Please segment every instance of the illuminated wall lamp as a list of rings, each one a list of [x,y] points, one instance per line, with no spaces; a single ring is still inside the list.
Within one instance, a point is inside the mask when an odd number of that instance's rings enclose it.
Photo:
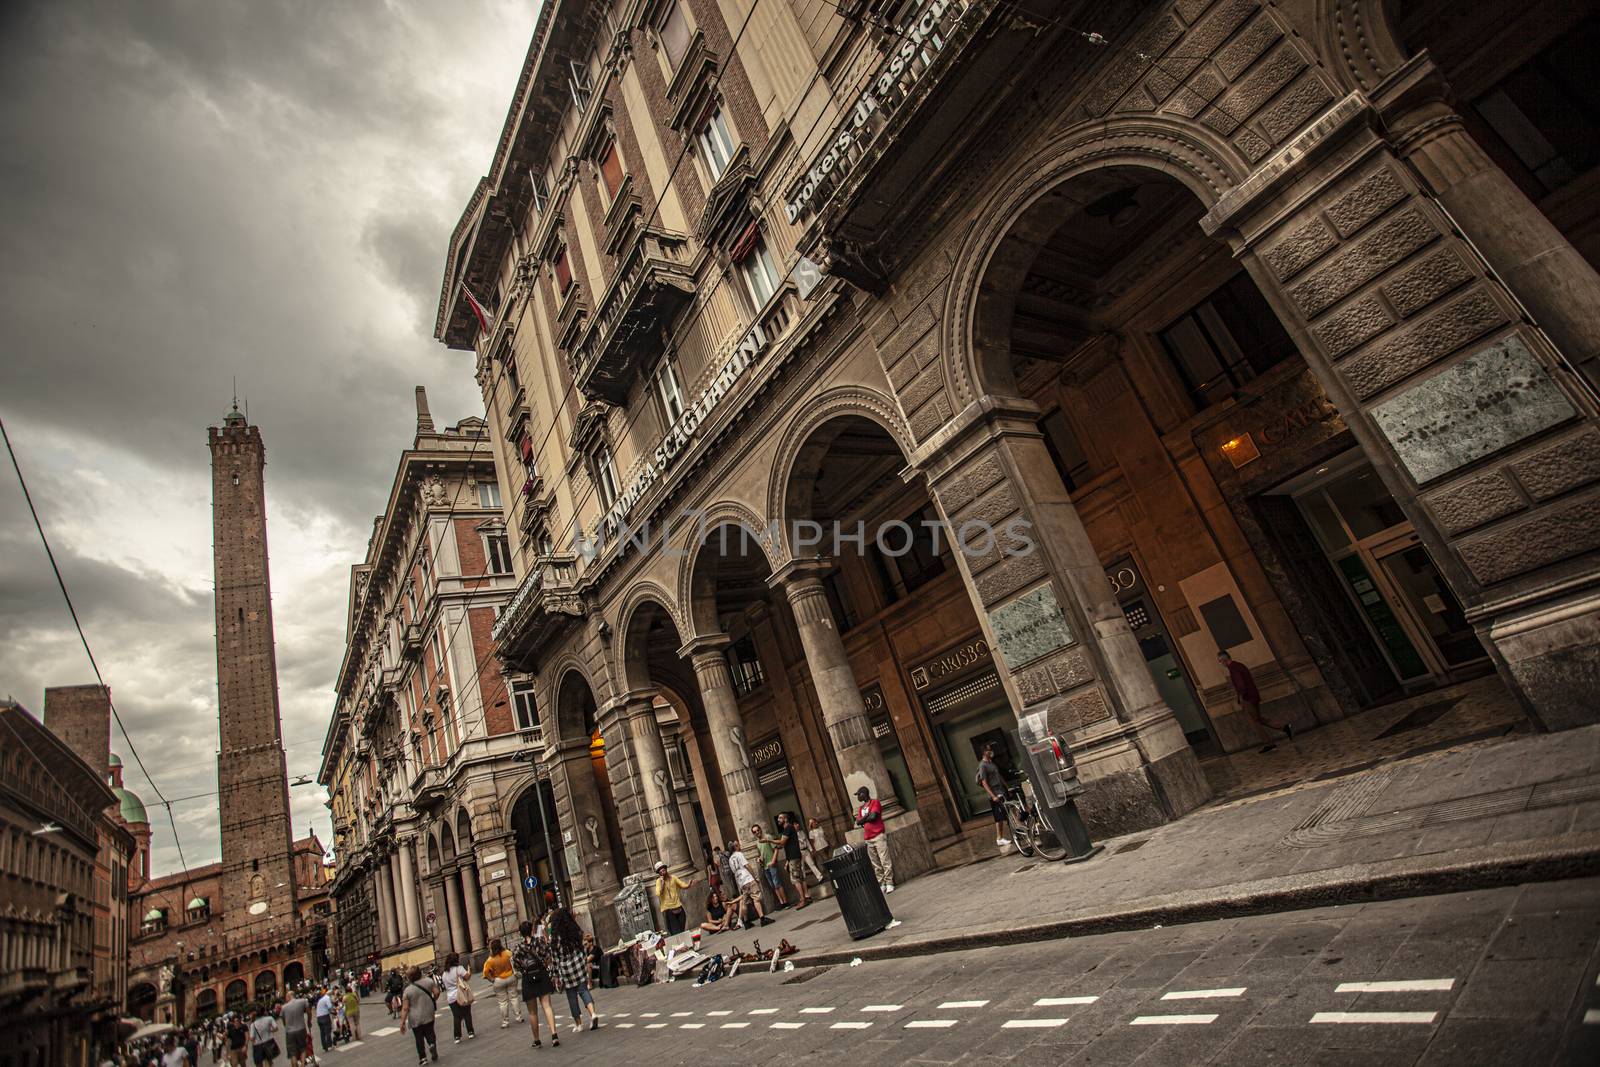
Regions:
[[[1234,469],[1238,469],[1259,458],[1261,453],[1249,433],[1245,433],[1222,444],[1220,450],[1229,461]]]

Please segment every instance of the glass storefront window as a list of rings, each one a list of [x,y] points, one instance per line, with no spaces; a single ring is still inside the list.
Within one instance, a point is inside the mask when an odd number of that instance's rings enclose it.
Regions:
[[[1404,514],[1372,467],[1364,465],[1331,483],[1326,491],[1333,504],[1359,540],[1403,524],[1407,521]]]
[[[1001,703],[936,722],[936,731],[946,771],[964,817],[971,820],[990,811],[989,797],[975,779],[981,749],[985,743],[994,742],[997,764],[1009,782],[1021,778],[1021,757],[1014,735],[1016,719],[1008,703]]]

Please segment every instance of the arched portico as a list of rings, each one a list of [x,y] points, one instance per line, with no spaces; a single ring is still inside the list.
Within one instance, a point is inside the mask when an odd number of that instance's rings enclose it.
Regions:
[[[598,936],[605,923],[615,923],[609,912],[609,902],[627,868],[606,747],[599,728],[596,699],[588,676],[576,663],[569,661],[557,666],[558,678],[554,708],[555,745],[547,747],[546,758],[559,807],[564,809],[559,825],[570,827],[573,839],[568,848],[568,858],[577,862],[568,865],[573,884],[573,907],[590,915]]]

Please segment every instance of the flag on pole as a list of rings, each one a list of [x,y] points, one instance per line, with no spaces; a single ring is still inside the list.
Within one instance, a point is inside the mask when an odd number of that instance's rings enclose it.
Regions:
[[[483,335],[488,335],[490,331],[490,325],[492,317],[482,304],[477,300],[463,282],[462,291],[472,311],[476,317]]]

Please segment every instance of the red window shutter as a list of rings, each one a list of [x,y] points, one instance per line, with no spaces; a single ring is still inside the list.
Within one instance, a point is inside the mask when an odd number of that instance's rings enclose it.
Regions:
[[[748,257],[760,235],[759,224],[753,219],[735,241],[730,249],[729,256],[735,262],[741,262]]]
[[[606,152],[601,162],[601,172],[608,194],[614,197],[622,185],[623,177],[622,166],[616,148],[614,140],[607,148]]]
[[[567,251],[563,248],[555,260],[555,275],[559,292],[565,295],[571,284],[572,278]]]
[[[521,457],[525,463],[531,462],[533,454],[533,444],[530,435],[525,434],[519,438],[519,449]]]

